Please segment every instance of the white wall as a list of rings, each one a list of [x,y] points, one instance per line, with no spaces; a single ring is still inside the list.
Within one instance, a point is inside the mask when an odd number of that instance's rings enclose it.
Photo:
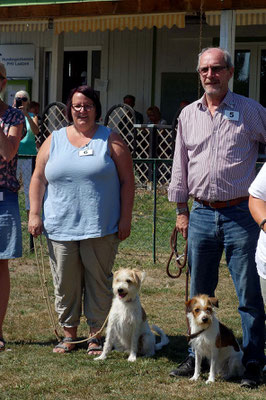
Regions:
[[[103,106],[103,116],[110,107],[123,101],[123,95],[132,93],[136,98],[136,109],[146,117],[146,109],[150,106],[151,100],[152,68],[152,53],[153,33],[152,29],[135,30],[131,31],[127,29],[123,31],[103,32],[81,32],[77,33],[69,32],[64,35],[64,44],[65,48],[96,46],[100,46],[102,51],[101,77],[109,81],[107,92],[101,95]],[[166,72],[194,72],[196,67],[199,44],[199,25],[187,25],[186,29],[179,29],[175,27],[171,29],[163,28],[157,30],[156,82],[155,87],[155,104],[160,106],[161,92],[161,73]],[[44,49],[52,49],[53,31],[45,32],[32,32],[0,33],[0,44],[25,43],[33,43],[36,47],[36,58],[35,73],[33,79],[33,87],[32,98],[37,101],[40,91],[40,87],[43,83],[42,73],[44,68],[42,56]],[[236,37],[248,37],[252,31],[252,36],[265,36],[265,26],[254,26],[250,27],[236,27]],[[202,47],[213,45],[213,38],[219,38],[220,27],[210,27],[205,25],[203,28]]]

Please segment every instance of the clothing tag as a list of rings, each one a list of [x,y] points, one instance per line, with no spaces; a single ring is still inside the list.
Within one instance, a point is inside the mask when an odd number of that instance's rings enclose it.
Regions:
[[[85,148],[85,149],[79,151],[79,155],[80,157],[83,156],[90,156],[94,154],[93,149],[89,149]]]
[[[225,118],[233,121],[239,121],[239,112],[237,111],[225,110]]]
[[[3,201],[4,200],[3,196],[3,192],[0,192],[0,201]]]

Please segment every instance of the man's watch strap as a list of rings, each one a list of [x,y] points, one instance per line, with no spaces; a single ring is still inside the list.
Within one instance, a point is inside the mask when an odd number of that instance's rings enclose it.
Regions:
[[[181,208],[177,207],[176,209],[176,213],[177,215],[187,213],[188,211],[188,207],[179,207]]]
[[[265,229],[263,229],[265,222],[266,224],[266,218],[264,218],[259,225],[259,227],[263,230]]]

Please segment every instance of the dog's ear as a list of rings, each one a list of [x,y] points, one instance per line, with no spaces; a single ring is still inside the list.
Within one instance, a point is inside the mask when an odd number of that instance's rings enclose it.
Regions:
[[[209,297],[209,299],[211,303],[213,306],[218,308],[219,307],[218,300],[217,298],[213,297]]]
[[[189,300],[185,302],[186,310],[186,312],[191,312],[192,310],[192,299],[189,299]]]
[[[134,279],[137,283],[138,287],[141,284],[144,278],[145,273],[139,270],[134,268],[132,271]]]
[[[119,270],[115,271],[113,274],[114,279],[115,278],[119,272]]]

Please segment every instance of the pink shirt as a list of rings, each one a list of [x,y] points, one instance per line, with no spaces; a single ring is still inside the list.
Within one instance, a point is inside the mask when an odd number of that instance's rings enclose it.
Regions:
[[[224,201],[248,195],[248,189],[255,176],[255,165],[258,154],[258,141],[266,143],[266,109],[256,101],[228,91],[225,97],[213,116],[211,114],[206,105],[205,96],[184,108],[180,114],[177,131],[175,151],[172,169],[172,176],[168,191],[169,201],[178,202],[186,202],[190,196],[209,201]]]

